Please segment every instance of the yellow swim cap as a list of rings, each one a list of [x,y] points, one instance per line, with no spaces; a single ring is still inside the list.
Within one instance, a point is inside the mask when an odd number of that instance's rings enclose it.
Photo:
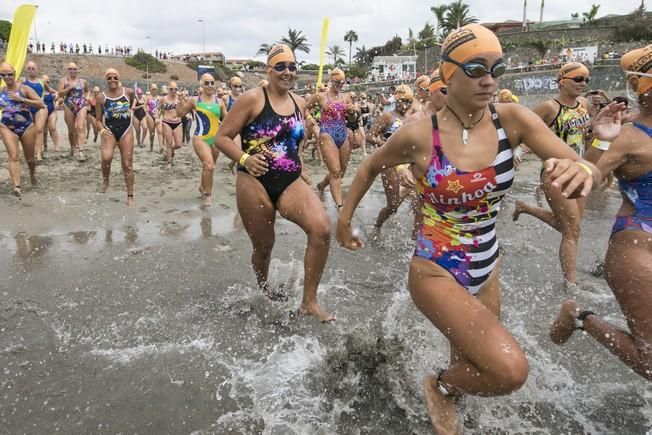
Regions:
[[[590,73],[587,67],[583,64],[579,62],[572,62],[566,64],[562,66],[558,72],[558,80],[565,78],[572,78],[580,76],[589,77]]]
[[[430,83],[430,79],[429,77],[425,75],[421,75],[416,79],[415,84],[414,82],[416,88],[419,89],[420,88],[425,90],[429,88]]]
[[[395,97],[398,99],[402,99],[404,98],[412,100],[414,98],[414,94],[412,90],[409,86],[405,85],[399,85],[396,89],[394,93]]]
[[[290,47],[284,44],[275,44],[269,51],[267,59],[267,63],[269,66],[273,66],[277,63],[282,62],[295,62],[295,57]]]
[[[652,66],[652,44],[645,47],[630,51],[621,57],[620,64],[621,68],[627,72],[651,74]],[[638,82],[636,92],[638,95],[642,95],[652,89],[652,77],[638,76]]]
[[[344,71],[338,68],[336,68],[331,71],[330,75],[330,79],[332,80],[343,81],[345,80],[345,75]]]
[[[439,68],[442,77],[442,81],[445,83],[451,78],[457,69],[456,65],[446,60],[448,58],[460,63],[464,63],[467,60],[478,54],[486,52],[495,52],[502,55],[502,48],[498,39],[492,31],[485,27],[479,24],[470,24],[459,28],[451,33],[444,41],[442,45],[442,60]]]
[[[511,91],[508,89],[503,89],[498,92],[498,97],[500,102],[504,102],[513,101],[512,99],[513,95]]]

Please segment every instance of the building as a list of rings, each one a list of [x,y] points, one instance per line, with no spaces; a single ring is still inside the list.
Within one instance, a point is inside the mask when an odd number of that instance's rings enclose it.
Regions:
[[[196,61],[200,61],[208,63],[219,63],[224,65],[225,59],[223,52],[206,52],[204,53],[193,53],[181,54],[173,56],[173,59],[180,60],[185,62]]]
[[[502,22],[498,22],[480,23],[485,27],[491,30],[495,33],[508,32],[520,31],[523,27],[523,20],[507,20]],[[533,21],[527,20],[527,25],[529,26],[535,23]]]
[[[373,60],[370,72],[371,79],[374,81],[378,81],[390,79],[403,80],[412,80],[416,78],[416,68],[417,56],[376,56]]]

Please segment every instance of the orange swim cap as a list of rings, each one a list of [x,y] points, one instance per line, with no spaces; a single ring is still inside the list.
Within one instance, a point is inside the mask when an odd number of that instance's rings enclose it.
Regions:
[[[430,81],[429,92],[432,93],[438,90],[446,87],[445,83],[441,80],[440,71],[438,68],[432,75],[431,74]]]
[[[477,54],[487,52],[496,52],[502,54],[502,48],[498,39],[492,31],[485,27],[479,24],[470,24],[459,28],[451,33],[444,41],[442,45],[440,71],[442,80],[445,84],[453,75],[457,69],[456,65],[445,60],[449,58],[459,63],[463,63]]]
[[[420,88],[425,90],[429,88],[430,84],[430,79],[431,78],[426,75],[420,75],[416,80],[414,84],[415,88],[419,89]]]
[[[345,75],[344,71],[338,68],[336,68],[331,71],[330,75],[330,79],[332,80],[343,81],[345,80]]]
[[[267,63],[269,66],[273,66],[277,63],[282,62],[295,62],[295,56],[290,47],[284,44],[275,44],[269,51],[267,59]]]
[[[587,67],[583,64],[579,62],[572,62],[566,64],[562,66],[558,72],[558,81],[564,78],[572,78],[580,76],[589,77],[590,73]]]
[[[641,73],[648,74],[652,72],[652,44],[645,47],[630,51],[621,57],[620,64],[621,68],[626,72]],[[652,89],[652,77],[638,76],[638,83],[636,91],[638,95],[642,95]]]
[[[412,100],[414,98],[414,94],[412,90],[409,86],[405,85],[399,85],[396,89],[394,93],[394,94],[397,99],[401,99],[404,98]]]

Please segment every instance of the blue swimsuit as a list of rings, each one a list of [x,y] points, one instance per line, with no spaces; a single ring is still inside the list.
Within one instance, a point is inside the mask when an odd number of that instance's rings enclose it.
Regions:
[[[629,216],[617,216],[613,226],[611,235],[623,230],[634,230],[643,231],[652,234],[652,170],[634,180],[626,180],[617,176],[622,194],[632,203],[635,209],[634,213]],[[652,128],[636,122],[632,125],[646,133],[652,138]]]
[[[43,99],[44,95],[44,86],[40,80],[36,81],[37,82],[32,82],[28,80],[25,80],[24,84],[34,90],[40,99]],[[33,107],[30,106],[29,109],[33,116],[34,115],[40,110],[40,109]]]
[[[32,123],[32,115],[29,109],[29,106],[24,103],[12,100],[9,96],[6,87],[0,94],[0,110],[2,113],[0,123],[5,126],[20,138]],[[18,88],[18,95],[24,98],[24,96],[20,90],[22,86]]]

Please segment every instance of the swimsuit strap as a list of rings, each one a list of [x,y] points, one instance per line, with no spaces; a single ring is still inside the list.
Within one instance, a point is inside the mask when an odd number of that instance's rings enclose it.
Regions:
[[[639,122],[633,122],[633,125],[641,130],[645,133],[650,137],[652,137],[652,127],[649,127]]]

